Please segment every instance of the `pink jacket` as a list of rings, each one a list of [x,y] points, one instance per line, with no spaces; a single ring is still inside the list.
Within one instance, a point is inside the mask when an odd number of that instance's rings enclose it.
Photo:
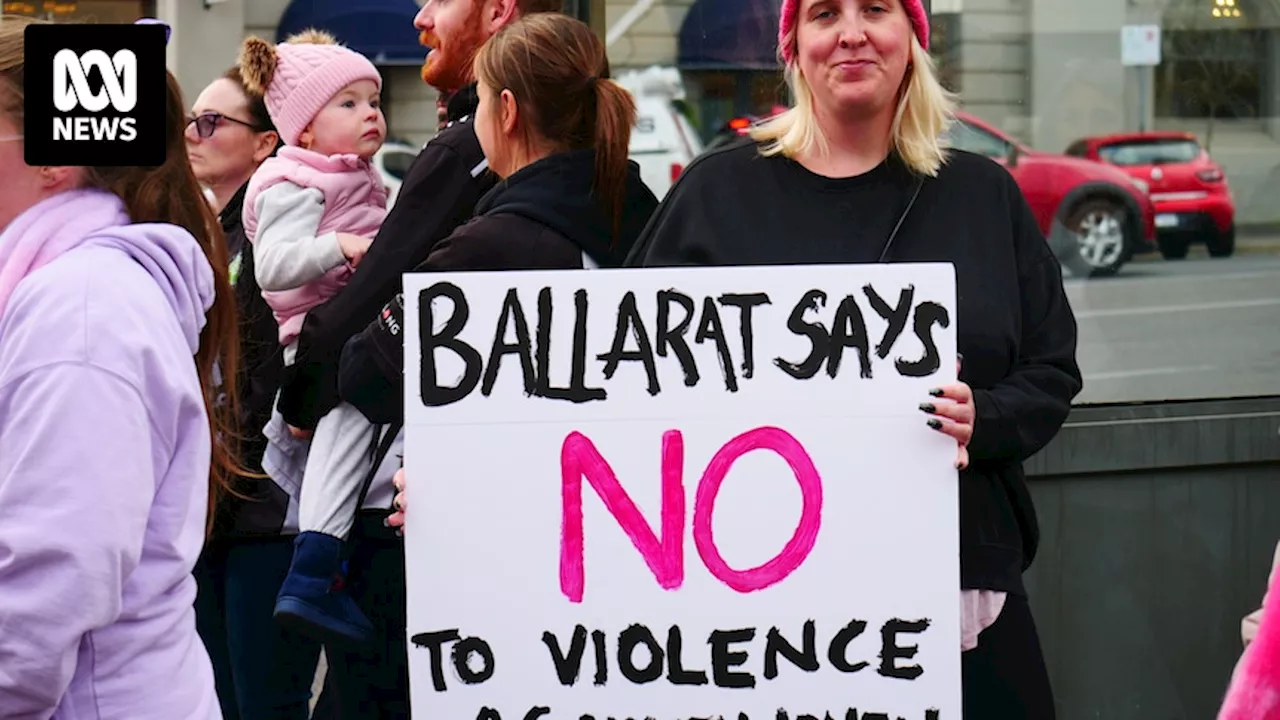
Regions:
[[[325,155],[294,146],[285,146],[262,164],[250,180],[244,201],[243,225],[248,239],[253,243],[257,235],[257,198],[261,192],[285,180],[301,187],[319,189],[324,195],[324,213],[316,235],[339,232],[374,238],[387,213],[387,191],[382,179],[370,163],[354,155]],[[280,343],[288,346],[298,335],[307,311],[325,302],[347,283],[352,272],[351,265],[344,264],[332,269],[319,279],[296,288],[280,291],[264,291],[263,296],[272,308],[280,329]]]
[[[1280,720],[1280,545],[1278,545],[1269,583],[1260,612],[1252,614],[1244,623],[1243,630],[1247,646],[1234,671],[1218,720]]]

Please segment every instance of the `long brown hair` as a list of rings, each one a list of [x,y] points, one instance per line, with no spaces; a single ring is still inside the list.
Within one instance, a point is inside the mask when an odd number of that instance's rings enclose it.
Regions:
[[[83,169],[83,185],[111,191],[123,200],[130,219],[137,223],[167,223],[184,228],[196,238],[213,270],[215,297],[194,358],[210,421],[213,455],[210,471],[207,529],[211,526],[213,514],[223,495],[229,491],[234,477],[243,471],[237,458],[238,374],[239,353],[236,308],[231,286],[225,237],[192,171],[185,143],[185,105],[179,84],[172,73],[167,73],[166,94],[167,147],[164,164],[157,167],[104,167]],[[39,21],[24,17],[4,16],[0,21],[0,76],[11,101],[3,110],[21,126],[24,91],[24,27]]]
[[[560,13],[539,13],[526,16],[500,29],[482,48],[475,61],[475,75],[496,95],[507,89],[515,97],[527,140],[548,145],[556,151],[596,148],[594,193],[612,220],[615,241],[621,224],[631,130],[636,120],[636,105],[629,92],[611,80],[605,46],[585,23]]]

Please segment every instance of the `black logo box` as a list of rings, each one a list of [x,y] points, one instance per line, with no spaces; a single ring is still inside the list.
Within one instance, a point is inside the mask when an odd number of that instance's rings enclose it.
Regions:
[[[25,162],[31,166],[158,166],[164,163],[167,145],[165,109],[166,89],[166,35],[164,26],[124,24],[31,24],[25,30],[24,77],[24,128]],[[137,102],[133,110],[125,114],[117,113],[109,102],[102,111],[92,113],[78,107],[67,113],[59,112],[54,103],[54,56],[63,49],[73,50],[79,55],[91,50],[102,50],[109,58],[122,49],[133,50],[137,61]],[[130,141],[54,139],[55,118],[133,118],[136,137]],[[103,80],[95,68],[86,73],[91,91],[102,92]]]

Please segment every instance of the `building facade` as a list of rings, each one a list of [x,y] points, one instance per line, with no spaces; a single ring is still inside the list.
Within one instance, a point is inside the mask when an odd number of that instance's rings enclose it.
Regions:
[[[1280,0],[933,0],[933,50],[946,83],[957,92],[966,110],[1039,150],[1061,152],[1080,137],[1140,129],[1193,131],[1225,170],[1236,199],[1240,225],[1280,225],[1280,204],[1271,200],[1280,190]],[[347,44],[369,55],[383,70],[390,136],[418,145],[435,132],[434,91],[418,77],[423,54],[410,21],[419,4],[413,0],[24,0],[4,3],[5,12],[101,22],[126,22],[143,15],[154,15],[173,24],[168,60],[189,98],[233,63],[241,40],[250,33],[274,40],[310,24],[326,27]],[[765,114],[787,97],[776,59],[776,32],[779,0],[604,0],[604,28],[614,71],[660,66],[677,68],[683,77],[689,118],[706,141],[734,117]],[[1121,62],[1121,33],[1128,24],[1160,27],[1160,61],[1155,67],[1129,67]]]

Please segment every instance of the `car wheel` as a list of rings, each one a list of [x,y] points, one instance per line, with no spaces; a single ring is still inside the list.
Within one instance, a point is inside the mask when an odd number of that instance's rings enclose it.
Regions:
[[[1118,202],[1103,198],[1087,199],[1075,207],[1068,216],[1065,225],[1077,238],[1076,248],[1064,262],[1073,274],[1082,277],[1102,277],[1115,275],[1128,259],[1126,236],[1126,209]]]
[[[1158,240],[1159,249],[1163,258],[1167,260],[1180,260],[1187,257],[1190,243],[1190,240],[1185,233],[1176,233],[1159,237]]]
[[[1233,255],[1235,248],[1235,227],[1233,223],[1225,232],[1218,233],[1206,239],[1206,245],[1209,255],[1214,258],[1226,258]]]

